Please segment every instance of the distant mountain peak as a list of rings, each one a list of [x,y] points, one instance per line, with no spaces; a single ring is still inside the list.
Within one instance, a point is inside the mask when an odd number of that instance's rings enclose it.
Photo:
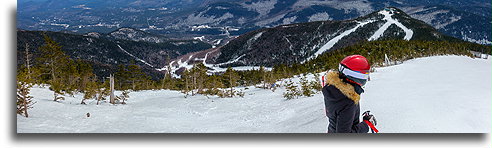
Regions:
[[[191,53],[175,60],[171,65],[175,70],[184,67],[191,67],[185,63],[192,64],[198,62],[203,62],[207,67],[213,71],[222,70],[226,67],[241,67],[240,69],[247,70],[244,67],[254,68],[256,66],[263,66],[270,67],[279,64],[287,64],[287,65],[305,62],[327,52],[363,42],[379,40],[460,40],[455,38],[449,37],[439,32],[431,26],[421,21],[412,18],[400,9],[393,7],[388,7],[355,19],[340,21],[321,21],[283,25],[271,28],[264,28],[246,33],[232,40],[227,44],[214,50],[214,54],[208,54],[208,52],[201,52]]]

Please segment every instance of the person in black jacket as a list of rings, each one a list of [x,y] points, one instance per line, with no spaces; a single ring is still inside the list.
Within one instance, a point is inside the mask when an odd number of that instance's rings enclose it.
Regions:
[[[326,116],[329,118],[328,133],[367,133],[370,129],[369,125],[376,125],[375,118],[371,115],[365,114],[363,123],[359,121],[360,112],[360,105],[359,107],[360,94],[364,92],[362,86],[364,86],[369,77],[370,65],[365,57],[358,55],[353,55],[345,58],[340,62],[338,71],[329,70],[323,78],[323,88],[322,90],[325,102]]]

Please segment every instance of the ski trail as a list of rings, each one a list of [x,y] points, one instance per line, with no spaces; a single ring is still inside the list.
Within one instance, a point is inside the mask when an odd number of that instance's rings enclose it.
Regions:
[[[203,59],[202,63],[204,64],[202,65],[207,65],[206,61],[208,57],[208,54],[211,52],[207,52],[204,58]]]
[[[176,78],[180,78],[180,76],[176,74],[176,70],[177,71],[182,68],[190,69],[194,66],[187,63],[193,58],[193,55],[190,55],[187,60],[183,61],[183,59],[184,57],[176,61],[171,61],[168,65],[156,70],[161,71],[167,70],[167,67],[169,67],[171,75]],[[178,66],[175,68],[176,67],[172,65],[174,64],[175,62]]]
[[[208,58],[208,56],[210,52],[207,52],[202,62],[204,66],[211,69],[212,70],[208,70],[207,73],[208,74],[212,75],[215,72],[226,71],[226,69],[225,68],[221,68],[217,66],[215,66],[212,64],[207,64],[206,61]]]
[[[409,40],[411,39],[413,35],[413,31],[402,24],[396,20],[391,17],[392,16],[394,12],[392,10],[390,15],[390,11],[383,10],[378,13],[386,16],[382,19],[387,21],[384,25],[377,30],[368,40],[369,41],[377,40],[378,39],[383,36],[383,34],[388,28],[390,26],[393,24],[397,25],[399,28],[403,29],[406,35],[405,34],[404,40]]]
[[[236,62],[240,59],[246,55],[247,54],[244,54],[242,55],[237,58],[233,60],[228,61],[228,62],[216,64],[214,65],[221,66],[221,65],[230,64]]]
[[[351,29],[346,31],[335,37],[329,41],[319,49],[318,50],[315,54],[308,58],[304,61],[301,63],[303,63],[310,60],[315,58],[319,55],[323,53],[333,47],[339,40],[357,30],[358,28],[370,23],[374,22],[373,20],[369,20],[371,21],[361,22],[358,25]]]
[[[145,64],[153,68],[155,66],[153,66],[145,61],[137,57],[123,49],[119,44],[116,45],[124,52],[137,60],[144,63]]]
[[[200,61],[204,66],[208,68],[207,73],[209,75],[213,75],[214,73],[223,72],[224,72],[228,69],[219,67],[221,65],[228,64],[236,62],[240,59],[246,55],[244,54],[233,60],[228,61],[228,62],[217,64],[209,64],[205,61],[209,58],[210,51],[209,53],[206,53],[204,58],[193,58],[194,55],[190,55],[186,60],[182,59],[186,57],[170,62],[168,66],[170,66],[172,76],[176,78],[180,78],[180,77],[176,72],[180,69],[182,68],[189,69],[193,68],[194,64],[189,64],[190,59],[191,60]],[[237,71],[244,71],[251,70],[260,69],[260,66],[238,66],[234,67],[230,67],[233,69]],[[270,67],[265,67],[263,68],[267,71],[271,71],[273,69]],[[161,71],[166,70],[167,70],[167,66],[157,70]],[[177,64],[177,66],[173,66],[173,64]]]

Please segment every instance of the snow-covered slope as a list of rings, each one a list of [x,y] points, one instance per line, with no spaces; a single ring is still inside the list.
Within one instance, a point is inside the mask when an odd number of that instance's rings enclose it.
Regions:
[[[327,120],[324,114],[323,98],[321,94],[287,101],[282,96],[284,88],[280,88],[273,92],[248,86],[244,98],[223,98],[199,96],[184,98],[180,92],[167,90],[132,92],[126,105],[111,105],[107,103],[96,105],[94,101],[86,101],[87,105],[79,105],[82,95],[67,97],[67,101],[57,102],[51,101],[52,92],[45,88],[32,88],[32,94],[37,102],[29,112],[29,119],[17,115],[17,133],[84,133],[88,132],[133,133],[183,133],[223,132],[228,133],[326,133]],[[491,131],[491,99],[492,95],[491,66],[492,60],[475,59],[459,56],[438,56],[411,60],[395,66],[380,68],[376,68],[376,72],[371,74],[371,81],[366,84],[366,93],[362,95],[361,110],[369,110],[376,115],[378,122],[378,129],[383,133],[485,133]],[[86,117],[86,113],[90,113],[91,117]]]
[[[404,30],[405,34],[404,40],[409,40],[411,39],[413,35],[413,31],[402,24],[396,20],[391,17],[396,12],[392,11],[381,11],[377,13],[384,15],[384,16],[383,20],[386,20],[386,23],[381,27],[368,39],[369,41],[376,40],[382,36],[383,36],[383,33],[387,30],[390,25],[396,25],[400,28]]]
[[[361,110],[369,110],[377,116],[378,122],[381,131],[386,132],[394,132],[411,133],[415,132],[434,133],[453,133],[457,132],[476,133],[478,132],[487,133],[491,131],[491,120],[492,116],[491,112],[492,84],[491,77],[492,73],[490,56],[488,60],[478,59],[456,56],[442,56],[438,57],[433,57],[416,59],[404,62],[403,64],[384,68],[378,68],[376,72],[371,75],[371,81],[367,83],[366,92],[362,97],[361,105]]]
[[[335,37],[330,40],[319,49],[310,57],[305,60],[307,61],[317,57],[318,56],[327,51],[331,49],[339,40],[355,31],[360,27],[361,27],[365,25],[373,22],[373,20],[368,20],[370,21],[363,22],[359,22],[358,25],[353,28],[349,30],[345,31],[339,35]]]
[[[411,39],[413,35],[413,31],[405,26],[397,20],[391,17],[396,13],[401,13],[392,8],[387,8],[385,9],[378,12],[377,13],[384,16],[385,17],[381,19],[385,21],[385,22],[382,26],[377,29],[374,33],[368,40],[369,41],[373,41],[378,39],[382,37],[384,32],[386,32],[391,25],[395,25],[397,26],[405,32],[405,36],[402,38],[405,40],[409,40]],[[376,21],[377,20],[370,19],[364,22],[360,22],[358,25],[351,29],[346,31],[335,37],[330,40],[314,53],[311,57],[307,58],[306,62],[307,61],[311,59],[315,58],[321,54],[329,50],[344,37],[349,35],[354,32],[360,27],[363,27],[364,25],[372,23]]]

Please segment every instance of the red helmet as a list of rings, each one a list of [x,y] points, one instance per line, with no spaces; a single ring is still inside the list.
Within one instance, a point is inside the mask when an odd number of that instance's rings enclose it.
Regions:
[[[347,78],[352,81],[359,85],[364,86],[369,77],[370,64],[366,58],[360,55],[352,55],[344,58],[340,63],[339,68],[339,72]]]

